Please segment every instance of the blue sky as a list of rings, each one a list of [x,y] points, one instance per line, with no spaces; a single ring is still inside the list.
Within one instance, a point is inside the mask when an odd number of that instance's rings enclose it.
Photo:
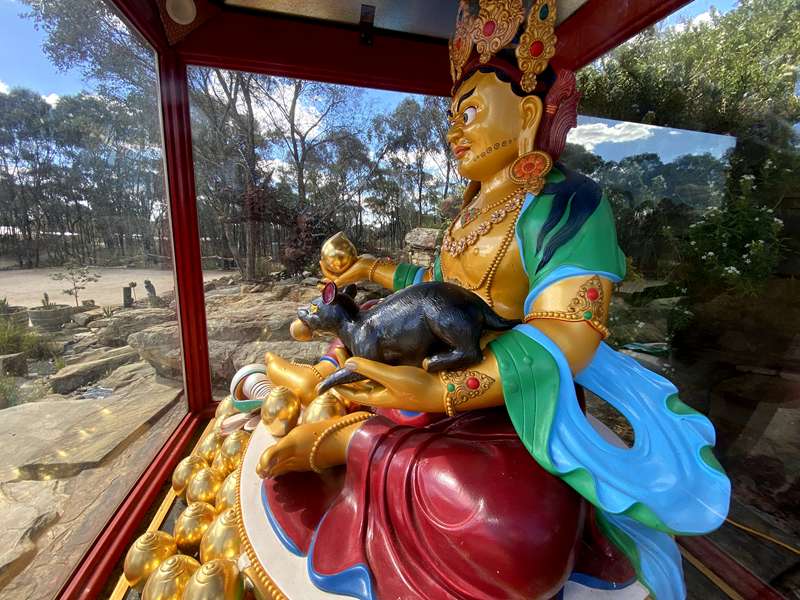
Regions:
[[[76,93],[92,87],[91,82],[83,81],[80,72],[73,70],[62,72],[53,66],[43,52],[44,32],[36,30],[32,21],[19,16],[28,9],[17,0],[0,0],[0,92],[15,87],[32,88],[53,101],[57,96]],[[581,143],[608,160],[616,160],[640,152],[658,152],[666,163],[680,154],[710,152],[718,157],[735,142],[729,137],[627,123],[620,123],[602,119],[581,117],[578,128],[572,132],[571,141]],[[685,21],[694,19],[703,20],[712,6],[721,12],[726,12],[735,6],[737,0],[696,0],[665,20],[666,25],[674,26]],[[367,94],[367,99],[376,110],[390,110],[407,95],[401,93],[371,90]]]

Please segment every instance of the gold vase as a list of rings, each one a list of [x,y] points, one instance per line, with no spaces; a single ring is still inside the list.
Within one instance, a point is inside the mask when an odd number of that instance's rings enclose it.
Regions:
[[[223,436],[216,431],[212,430],[200,441],[194,451],[195,454],[201,457],[210,465],[216,456],[224,440]]]
[[[236,470],[228,475],[217,493],[215,500],[215,508],[218,514],[229,508],[235,507],[236,497],[239,481],[239,474],[238,470]]]
[[[261,420],[273,436],[278,437],[284,436],[296,426],[300,415],[301,406],[298,398],[290,389],[284,386],[278,386],[271,391],[261,408]]]
[[[337,275],[344,273],[347,269],[355,263],[357,259],[357,249],[342,231],[331,237],[323,243],[321,250],[321,261],[327,270]]]
[[[148,578],[160,565],[164,561],[178,552],[177,546],[173,536],[163,531],[149,531],[138,538],[131,546],[125,558],[123,571],[126,579],[131,587],[141,592]]]
[[[200,470],[209,466],[207,462],[200,456],[196,455],[190,455],[181,460],[175,469],[172,476],[172,488],[177,496],[184,497],[188,483],[194,476]]]
[[[158,569],[152,573],[148,579],[141,596],[142,600],[181,600],[185,589],[192,576],[201,565],[194,559],[185,555],[175,555],[162,562]]]
[[[186,489],[185,495],[187,503],[202,502],[213,504],[217,493],[225,478],[225,475],[219,471],[211,467],[205,467],[201,469],[190,479]]]
[[[290,335],[294,340],[304,342],[313,340],[313,332],[306,324],[299,319],[295,319],[290,325]]]
[[[319,396],[306,406],[301,418],[301,424],[312,423],[346,415],[347,413],[345,408],[339,400],[330,392],[326,392]]]
[[[213,506],[204,502],[193,502],[179,515],[175,522],[173,532],[176,543],[178,547],[183,552],[187,554],[194,554],[199,547],[202,537],[213,522],[216,516],[216,512]]]
[[[244,596],[244,579],[235,562],[231,560],[217,559],[205,563],[195,572],[185,589],[182,600],[241,600]]]
[[[241,543],[236,524],[236,508],[230,508],[220,513],[202,537],[200,544],[200,558],[203,563],[216,559],[226,559],[237,560],[241,552]]]

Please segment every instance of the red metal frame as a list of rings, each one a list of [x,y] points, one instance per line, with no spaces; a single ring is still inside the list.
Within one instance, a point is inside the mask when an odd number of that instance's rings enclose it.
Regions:
[[[60,600],[87,600],[97,598],[102,592],[110,575],[138,531],[152,504],[158,500],[163,484],[170,480],[172,471],[184,454],[188,445],[197,429],[205,420],[202,415],[189,413],[184,418],[148,467],[142,474],[134,487],[95,541],[92,547],[59,595]]]

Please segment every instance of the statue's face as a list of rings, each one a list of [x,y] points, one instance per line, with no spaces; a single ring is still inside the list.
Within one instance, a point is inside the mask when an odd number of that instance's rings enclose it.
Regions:
[[[450,111],[451,126],[448,132],[448,142],[458,162],[458,170],[461,176],[473,181],[484,181],[509,165],[518,155],[517,143],[523,124],[521,105],[523,99],[514,94],[509,84],[499,80],[495,74],[476,72],[461,84],[453,96]]]

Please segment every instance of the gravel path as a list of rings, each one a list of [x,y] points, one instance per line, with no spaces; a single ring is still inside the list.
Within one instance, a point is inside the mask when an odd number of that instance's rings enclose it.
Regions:
[[[80,292],[80,300],[93,299],[97,305],[115,305],[122,304],[122,287],[133,281],[137,282],[136,292],[137,298],[147,297],[143,281],[148,278],[154,285],[158,294],[172,290],[174,285],[172,272],[168,270],[123,268],[96,268],[91,270],[102,275],[99,281],[87,284],[86,289]],[[0,298],[6,297],[10,305],[39,306],[43,293],[48,292],[51,302],[74,304],[74,299],[61,292],[67,286],[66,282],[53,280],[48,276],[59,269],[27,269],[25,270],[0,270]],[[236,271],[204,271],[203,276],[205,281],[228,275],[233,275]]]

